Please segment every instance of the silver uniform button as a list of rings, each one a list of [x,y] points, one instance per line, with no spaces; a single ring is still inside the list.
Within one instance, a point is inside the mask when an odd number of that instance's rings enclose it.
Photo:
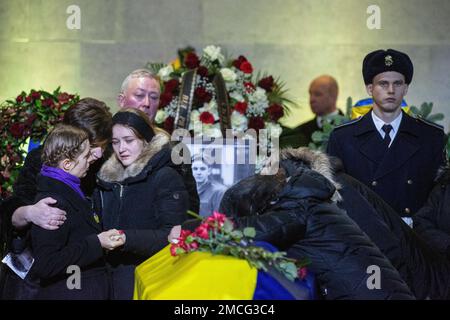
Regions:
[[[409,214],[410,213],[410,209],[409,208],[405,208],[404,211],[405,213]]]
[[[372,181],[371,185],[373,186],[377,186],[377,181]]]
[[[407,184],[411,185],[412,183],[413,185],[413,181],[410,179],[408,179],[407,182]]]

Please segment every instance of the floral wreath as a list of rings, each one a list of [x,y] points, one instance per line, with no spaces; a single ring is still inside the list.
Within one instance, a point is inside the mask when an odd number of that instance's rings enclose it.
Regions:
[[[0,107],[0,136],[1,140],[0,147],[0,198],[6,198],[12,194],[12,187],[17,177],[27,151],[26,145],[27,141],[42,141],[55,124],[62,120],[64,112],[72,105],[78,102],[79,96],[60,91],[59,87],[51,93],[41,90],[40,91],[32,90],[27,94],[24,90],[17,96],[15,100],[6,100]]]
[[[187,129],[210,137],[222,137],[222,132],[220,126],[220,122],[216,90],[213,84],[214,78],[219,72],[225,83],[230,110],[230,125],[234,132],[244,132],[248,129],[255,129],[258,133],[259,129],[266,129],[271,134],[277,136],[281,134],[282,128],[278,122],[288,110],[288,104],[296,104],[286,97],[285,84],[269,75],[260,76],[259,72],[255,78],[252,64],[242,55],[235,59],[226,59],[219,47],[211,45],[203,49],[202,56],[198,56],[193,48],[187,48],[179,51],[179,58],[168,65],[153,63],[148,63],[146,67],[158,74],[162,82],[162,90],[159,108],[155,118],[155,123],[170,133],[174,130],[174,124],[179,103],[180,87],[182,77],[185,72],[192,70],[196,70],[197,77],[193,94],[192,109]]]

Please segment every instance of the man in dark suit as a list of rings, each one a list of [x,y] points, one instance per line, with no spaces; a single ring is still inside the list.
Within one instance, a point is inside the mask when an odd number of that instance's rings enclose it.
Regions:
[[[370,187],[398,212],[405,222],[412,225],[411,217],[424,203],[432,187],[438,168],[446,162],[445,151],[445,137],[443,129],[439,126],[421,119],[413,118],[402,111],[401,106],[402,99],[406,94],[413,75],[413,65],[407,54],[391,49],[386,50],[378,50],[368,54],[363,61],[363,75],[367,92],[373,99],[373,109],[364,116],[335,128],[330,137],[327,152],[331,155],[341,159],[346,172]]]
[[[324,121],[330,121],[330,117],[342,113],[337,109],[336,104],[338,93],[338,85],[336,80],[332,77],[328,75],[322,75],[311,82],[309,89],[311,111],[316,115],[312,120],[308,121],[293,129],[287,128],[283,128],[283,132],[280,138],[280,147],[292,147],[296,148],[302,146],[308,146],[312,139],[311,137],[314,132],[322,129]]]

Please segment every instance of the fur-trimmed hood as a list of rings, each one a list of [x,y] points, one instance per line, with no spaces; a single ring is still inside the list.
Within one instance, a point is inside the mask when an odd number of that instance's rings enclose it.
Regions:
[[[299,148],[285,148],[280,151],[280,165],[286,172],[287,176],[294,175],[296,170],[303,164],[310,169],[322,175],[330,181],[335,186],[336,190],[331,199],[335,202],[343,200],[338,191],[342,187],[334,178],[333,166],[327,154],[317,150],[312,150],[306,147],[301,147]],[[295,162],[294,166],[290,167],[289,161]]]
[[[170,142],[170,137],[165,133],[161,132],[156,134],[150,142],[144,148],[141,155],[137,158],[135,162],[125,168],[117,158],[114,152],[111,156],[102,166],[97,176],[101,180],[107,182],[120,182],[132,177],[136,177],[148,166],[150,161]]]

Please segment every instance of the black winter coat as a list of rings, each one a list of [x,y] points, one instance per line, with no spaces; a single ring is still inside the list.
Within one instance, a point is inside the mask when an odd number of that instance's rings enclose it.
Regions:
[[[291,256],[297,258],[308,257],[311,262],[309,269],[314,272],[328,299],[414,299],[413,295],[397,271],[388,260],[347,214],[336,206],[332,199],[336,200],[340,197],[332,183],[333,179],[331,172],[319,163],[318,173],[304,166],[294,169],[288,182],[283,184],[281,191],[277,192],[277,181],[284,181],[273,177],[255,176],[243,180],[226,192],[221,205],[223,212],[229,215],[261,214],[257,216],[235,218],[238,228],[252,226],[256,228],[258,240],[264,240],[277,245]],[[373,265],[379,266],[381,273],[381,289],[370,290],[367,285],[371,273],[366,270]]]
[[[417,213],[413,218],[414,224],[414,230],[431,246],[447,257],[447,259],[450,259],[450,169],[446,169],[439,181],[432,191],[425,205]]]
[[[96,207],[100,208],[103,222],[103,226],[105,230],[113,228],[124,230],[126,237],[126,243],[122,249],[109,253],[108,261],[114,269],[113,275],[114,297],[118,299],[132,299],[135,267],[168,244],[167,237],[172,227],[180,224],[186,219],[187,215],[189,196],[182,178],[171,166],[171,148],[167,145],[168,139],[163,135],[157,134],[148,146],[144,148],[142,156],[125,169],[114,155],[105,162],[98,175],[98,190],[95,194]]]
[[[33,254],[35,261],[30,272],[31,277],[39,278],[41,287],[37,299],[108,299],[110,284],[102,247],[97,235],[102,232],[101,225],[95,221],[92,207],[90,202],[82,198],[71,188],[62,182],[42,175],[38,179],[38,190],[36,202],[46,197],[52,197],[58,201],[56,207],[65,210],[67,219],[63,225],[57,230],[45,230],[33,224],[31,234],[31,242]],[[67,268],[72,265],[77,265],[81,270],[80,289],[68,289],[66,281],[73,272],[67,272]]]

